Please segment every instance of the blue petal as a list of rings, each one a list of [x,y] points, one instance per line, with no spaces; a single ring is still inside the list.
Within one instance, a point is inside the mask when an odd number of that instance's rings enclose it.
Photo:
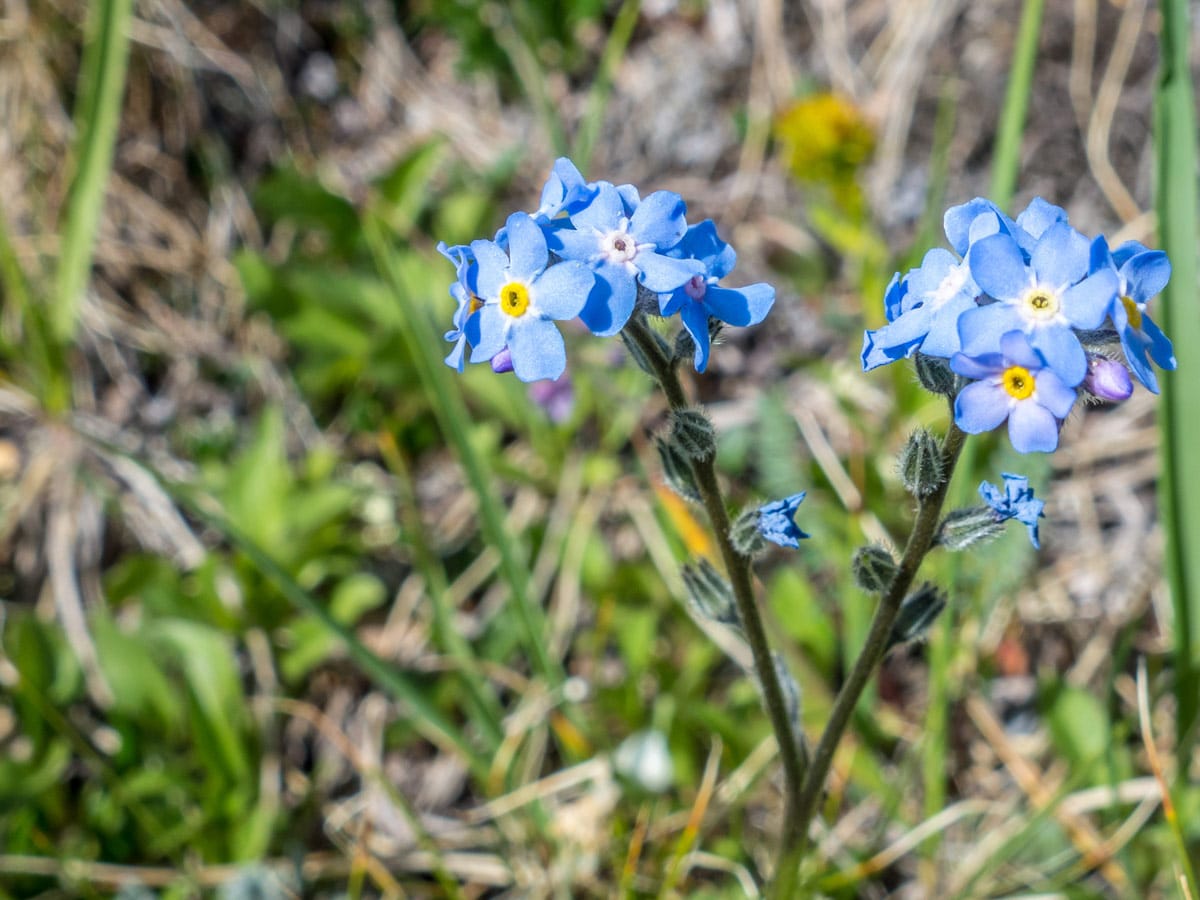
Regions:
[[[760,283],[734,289],[724,288],[714,285],[708,286],[703,301],[709,314],[731,325],[743,327],[760,323],[772,308],[775,298],[775,290],[771,285]]]
[[[961,349],[958,321],[962,314],[977,307],[974,297],[962,296],[945,304],[934,312],[928,333],[921,344],[921,352],[930,356],[948,358]]]
[[[1112,256],[1106,238],[1102,235],[1095,238],[1090,246],[1089,255],[1089,272],[1093,273],[1098,271],[1115,270]]]
[[[708,276],[718,279],[722,278],[731,270],[736,259],[736,254],[731,247],[719,238],[713,220],[709,219],[689,227],[685,235],[670,251],[668,255],[680,258],[691,258],[698,259],[705,263]]]
[[[444,359],[445,364],[450,367],[455,369],[461,374],[464,370],[464,357],[466,346],[466,339],[465,334],[460,334],[452,350]]]
[[[1075,390],[1065,384],[1052,370],[1044,369],[1035,376],[1036,386],[1035,401],[1045,407],[1058,419],[1065,419],[1073,407],[1077,397]]]
[[[1065,291],[1062,296],[1062,313],[1074,327],[1084,329],[1094,329],[1100,327],[1117,297],[1118,289],[1118,278],[1110,269],[1096,272]]]
[[[1039,284],[1053,288],[1061,288],[1075,283],[1087,275],[1090,259],[1090,245],[1085,237],[1063,222],[1050,225],[1032,250],[1031,263]]]
[[[1015,404],[1009,416],[1008,431],[1011,443],[1018,452],[1050,452],[1057,448],[1059,422],[1049,411],[1031,400],[1025,400]]]
[[[669,293],[662,293],[658,295],[660,314],[663,318],[667,318],[673,315],[681,309],[685,304],[693,302],[691,297],[681,288]]]
[[[884,301],[885,314],[888,321],[893,321],[910,307],[905,303],[908,292],[908,283],[907,278],[902,278],[900,272],[895,272],[885,292]]]
[[[1040,197],[1035,197],[1024,211],[1017,216],[1016,224],[1033,238],[1040,239],[1046,231],[1056,224],[1067,222],[1067,214],[1063,209],[1052,204]]]
[[[1009,414],[1009,396],[1004,388],[990,381],[976,381],[967,385],[960,391],[955,400],[955,423],[964,432],[974,434],[990,431],[1002,423]]]
[[[559,320],[575,318],[584,307],[595,281],[594,273],[583,263],[575,261],[563,261],[548,268],[532,286],[537,310],[544,317]]]
[[[960,341],[963,352],[970,356],[974,356],[999,350],[1001,337],[1009,331],[1023,327],[1023,320],[1015,305],[1007,303],[994,303],[989,305],[966,310],[959,315],[957,322]]]
[[[992,297],[1002,300],[1016,300],[1031,286],[1032,281],[1019,247],[1010,236],[998,234],[984,238],[972,245],[968,254],[968,260],[972,276],[983,291]]]
[[[1165,370],[1175,370],[1177,363],[1171,342],[1167,337],[1149,317],[1143,314],[1142,321],[1142,329],[1149,340],[1149,352],[1151,357],[1158,366]]]
[[[1131,370],[1137,379],[1149,390],[1153,393],[1159,393],[1156,374],[1146,358],[1149,341],[1144,333],[1127,325],[1119,330],[1122,347]]]
[[[942,248],[933,248],[926,253],[919,268],[912,271],[908,274],[909,291],[914,297],[921,298],[937,291],[951,269],[959,264],[959,260],[948,251]]]
[[[710,351],[710,341],[708,327],[708,315],[702,304],[693,301],[683,306],[681,313],[681,320],[684,326],[693,339],[695,346],[694,365],[697,372],[703,373],[706,369]]]
[[[960,256],[966,256],[970,243],[970,228],[975,219],[986,213],[993,213],[998,217],[1003,215],[994,203],[983,198],[976,198],[966,203],[952,207],[944,215],[944,231],[951,245]]]
[[[516,323],[509,331],[508,346],[511,353],[514,372],[521,381],[528,382],[546,379],[555,380],[564,372],[566,363],[565,346],[561,335],[553,322],[525,317]]]
[[[504,347],[507,341],[506,329],[511,318],[502,312],[497,304],[486,304],[468,322],[466,332],[468,339],[473,346],[469,361],[476,363],[489,360]]]
[[[1167,255],[1161,251],[1148,251],[1134,256],[1121,267],[1120,274],[1128,288],[1130,299],[1140,304],[1144,304],[1163,290],[1168,283],[1171,273],[1171,266]]]
[[[596,194],[585,208],[571,215],[570,219],[577,229],[585,231],[590,227],[606,233],[616,228],[625,216],[625,208],[620,194],[612,184],[607,182],[598,182]]]
[[[645,242],[653,243],[660,251],[676,245],[687,231],[686,208],[680,195],[670,191],[660,190],[643,199],[631,217],[629,230],[635,237],[639,244]]]
[[[597,269],[595,283],[579,316],[593,334],[604,337],[616,334],[625,324],[633,310],[636,301],[637,291],[634,279],[623,267],[605,263]]]
[[[583,230],[561,229],[549,230],[546,234],[549,249],[561,258],[580,261],[587,263],[601,255],[601,237],[589,227]]]
[[[1006,367],[1005,361],[1000,353],[987,353],[974,358],[959,351],[950,357],[949,364],[952,371],[968,379],[977,380],[993,378],[1001,373]]]
[[[1034,349],[1025,333],[1014,329],[1003,334],[999,340],[1000,351],[1006,361],[1005,365],[1018,365],[1033,371],[1042,369],[1045,365],[1044,359]]]
[[[632,263],[641,271],[638,280],[648,289],[658,294],[673,291],[683,285],[695,275],[703,275],[705,270],[704,264],[696,259],[678,259],[647,251],[639,251]]]
[[[1074,387],[1082,382],[1087,373],[1087,361],[1085,352],[1078,338],[1072,329],[1063,325],[1048,325],[1034,329],[1028,341],[1045,358],[1045,365],[1054,371],[1069,386]]]
[[[912,355],[917,349],[927,332],[928,322],[928,312],[923,308],[916,308],[905,313],[896,320],[882,328],[865,332],[862,356],[863,371],[868,371],[881,365]]]
[[[471,250],[478,264],[478,272],[476,278],[476,285],[479,296],[485,299],[497,299],[501,289],[508,280],[509,257],[497,243],[486,240],[476,240],[471,242]]]
[[[509,216],[506,225],[509,241],[509,272],[512,277],[527,282],[532,281],[546,266],[548,259],[547,243],[542,230],[531,216],[523,212],[516,212]]]
[[[1146,247],[1137,241],[1130,240],[1123,243],[1117,248],[1112,251],[1112,255],[1114,266],[1119,269],[1132,257],[1141,253],[1148,252]]]

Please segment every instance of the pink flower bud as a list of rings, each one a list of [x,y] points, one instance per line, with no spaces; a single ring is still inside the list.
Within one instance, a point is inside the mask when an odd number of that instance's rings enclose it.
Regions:
[[[512,357],[509,348],[506,346],[497,353],[491,360],[491,366],[494,372],[498,374],[505,373],[513,371]]]
[[[1104,357],[1094,356],[1089,359],[1088,371],[1082,384],[1085,389],[1100,399],[1115,402],[1125,401],[1132,393],[1133,387],[1128,370],[1122,363]]]

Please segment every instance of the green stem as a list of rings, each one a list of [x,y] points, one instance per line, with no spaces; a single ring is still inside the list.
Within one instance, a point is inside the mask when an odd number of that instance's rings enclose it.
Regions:
[[[833,757],[863,691],[886,651],[897,614],[918,570],[934,541],[942,509],[954,469],[965,440],[965,434],[952,421],[941,450],[944,477],[937,489],[920,502],[915,522],[896,573],[876,611],[862,651],[836,698],[830,717],[812,757],[800,795],[798,817],[801,834],[805,836],[816,811]],[[802,837],[799,852],[788,863],[789,867],[799,863],[803,846]]]
[[[1037,53],[1044,0],[1024,0],[1017,39],[1013,52],[1009,79],[995,143],[990,194],[992,201],[1002,208],[1009,207],[1014,193],[1020,166],[1020,152]]]
[[[715,469],[715,457],[711,456],[703,460],[693,462],[693,476],[718,544],[733,591],[742,625],[750,648],[757,676],[761,684],[766,707],[778,743],[786,780],[785,817],[780,858],[790,857],[799,847],[803,832],[799,829],[798,803],[805,765],[805,752],[793,728],[783,690],[778,678],[769,642],[753,591],[750,559],[737,552],[730,538],[730,521]],[[673,362],[662,358],[656,341],[644,319],[636,314],[625,327],[625,333],[656,368],[656,375],[672,410],[682,410],[690,407]]]

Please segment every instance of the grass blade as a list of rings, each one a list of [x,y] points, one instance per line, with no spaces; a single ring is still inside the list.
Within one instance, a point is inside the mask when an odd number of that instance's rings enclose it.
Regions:
[[[51,314],[52,331],[60,343],[69,344],[74,336],[81,296],[90,272],[96,235],[118,131],[128,58],[128,34],[132,11],[132,0],[96,0],[89,9],[75,118],[76,136],[75,169],[58,265],[55,304]]]
[[[1200,307],[1197,302],[1196,126],[1189,60],[1190,29],[1188,7],[1184,0],[1164,0],[1162,5],[1161,70],[1156,96],[1154,128],[1157,157],[1157,206],[1161,246],[1170,257],[1174,273],[1164,293],[1161,314],[1164,331],[1174,340],[1179,368],[1163,380],[1163,403],[1160,410],[1163,462],[1159,488],[1167,540],[1168,576],[1173,597],[1179,759],[1187,760],[1196,740],[1197,715],[1200,710],[1200,481],[1195,476],[1196,447],[1200,445],[1200,419],[1195,414],[1194,390],[1200,379]]]

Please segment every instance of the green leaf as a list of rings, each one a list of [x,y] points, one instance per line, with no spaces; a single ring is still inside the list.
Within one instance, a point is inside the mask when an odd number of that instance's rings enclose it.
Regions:
[[[1072,764],[1073,770],[1083,771],[1088,769],[1101,758],[1112,738],[1112,725],[1106,709],[1091,692],[1077,687],[1056,684],[1048,687],[1042,699],[1043,710],[1052,739],[1058,749]]]

